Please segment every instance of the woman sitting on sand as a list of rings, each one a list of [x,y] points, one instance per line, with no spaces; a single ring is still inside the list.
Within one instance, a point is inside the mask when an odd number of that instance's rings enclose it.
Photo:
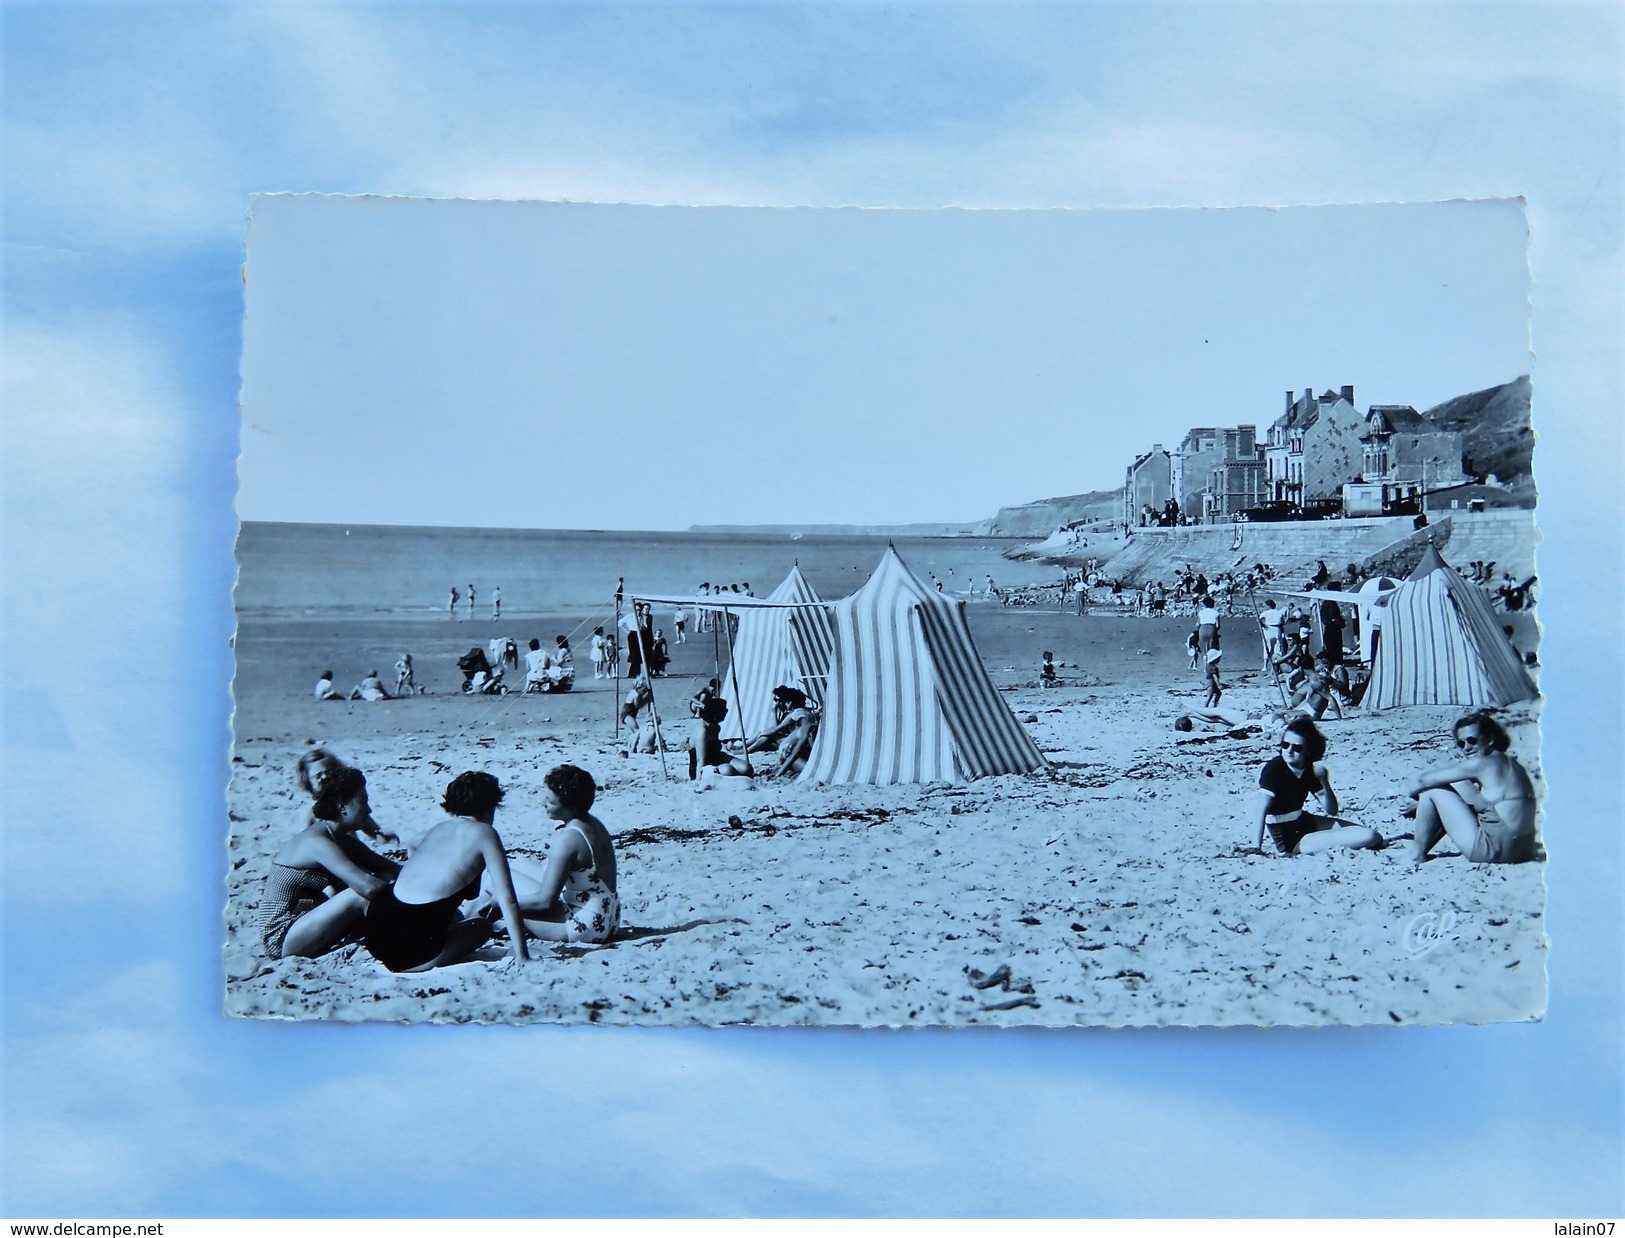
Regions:
[[[1323,717],[1328,705],[1334,706],[1338,719],[1343,717],[1341,700],[1350,698],[1348,690],[1335,679],[1328,654],[1324,651],[1304,669],[1303,678],[1295,690],[1290,703],[1292,707],[1303,706],[1317,722]]]
[[[550,653],[541,649],[539,638],[531,638],[528,643],[528,649],[525,655],[526,677],[524,688],[525,693],[548,691],[548,673],[551,662]]]
[[[1280,853],[1289,856],[1310,854],[1334,848],[1380,849],[1384,845],[1381,836],[1371,829],[1336,817],[1338,802],[1323,761],[1327,742],[1312,720],[1300,717],[1288,722],[1281,733],[1280,753],[1265,764],[1260,774],[1258,847],[1261,851],[1266,828]],[[1312,813],[1303,807],[1311,793],[1320,799],[1325,813]]]
[[[804,768],[817,732],[818,716],[816,706],[812,705],[802,690],[781,684],[773,689],[775,726],[749,745],[747,751],[752,753],[773,750],[777,751],[778,763],[766,774],[771,777],[796,775]]]
[[[1418,864],[1426,862],[1429,850],[1447,833],[1466,859],[1475,863],[1522,863],[1536,860],[1536,797],[1530,774],[1509,754],[1510,738],[1504,727],[1487,712],[1477,711],[1460,718],[1454,726],[1455,741],[1462,757],[1455,763],[1425,772],[1407,793],[1417,801],[1413,860]]]
[[[360,681],[350,694],[349,700],[377,701],[391,699],[390,695],[384,687],[376,671],[372,670],[369,674]]]
[[[333,671],[329,669],[323,671],[313,690],[314,698],[319,701],[336,700],[343,700],[343,695],[335,688],[333,680]]]
[[[545,864],[518,857],[511,860],[513,883],[526,930],[541,940],[600,944],[609,941],[619,927],[621,907],[617,891],[617,864],[611,837],[601,822],[590,813],[597,791],[590,773],[575,766],[563,765],[553,768],[543,779],[547,794],[545,812],[558,822]]]
[[[448,785],[441,805],[449,817],[431,829],[396,876],[393,887],[380,891],[366,906],[364,942],[370,954],[393,972],[418,971],[465,960],[490,935],[490,918],[462,918],[460,903],[479,894],[482,873],[489,874],[494,900],[508,926],[513,957],[523,962],[529,958],[506,854],[492,821],[504,794],[496,778],[485,772],[464,772]]]
[[[259,906],[256,926],[268,958],[317,957],[345,940],[367,909],[368,901],[387,889],[398,868],[395,863],[369,850],[354,837],[356,830],[371,822],[365,779],[360,771],[342,766],[323,779],[308,826],[276,853]]]

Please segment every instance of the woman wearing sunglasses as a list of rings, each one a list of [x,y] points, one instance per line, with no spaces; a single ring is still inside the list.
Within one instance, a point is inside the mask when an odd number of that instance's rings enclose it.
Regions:
[[[1298,717],[1287,723],[1282,732],[1278,752],[1260,772],[1258,848],[1262,849],[1266,828],[1280,853],[1287,856],[1311,854],[1334,848],[1379,849],[1385,844],[1377,831],[1337,817],[1338,801],[1323,760],[1327,740],[1310,718]],[[1319,797],[1324,813],[1309,812],[1305,807],[1310,794]]]
[[[1510,735],[1488,712],[1477,711],[1460,718],[1453,729],[1460,756],[1455,763],[1425,772],[1407,793],[1416,800],[1414,862],[1424,864],[1430,850],[1446,833],[1471,863],[1524,863],[1537,859],[1535,790],[1528,772],[1509,753]]]

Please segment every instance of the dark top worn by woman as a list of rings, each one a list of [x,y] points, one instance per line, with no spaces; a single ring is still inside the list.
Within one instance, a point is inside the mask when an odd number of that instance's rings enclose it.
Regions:
[[[1266,763],[1260,773],[1259,786],[1272,795],[1267,810],[1266,824],[1277,847],[1284,854],[1291,855],[1305,836],[1314,831],[1300,821],[1309,794],[1319,794],[1324,788],[1312,765],[1300,775],[1294,773],[1283,758],[1276,756]]]

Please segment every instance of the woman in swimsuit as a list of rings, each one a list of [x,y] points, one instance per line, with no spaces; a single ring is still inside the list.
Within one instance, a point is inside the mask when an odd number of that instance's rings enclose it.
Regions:
[[[308,826],[278,852],[267,878],[257,917],[257,928],[268,958],[317,957],[344,941],[363,915],[370,899],[387,889],[398,865],[366,848],[353,835],[365,824],[377,829],[371,818],[364,775],[343,765],[322,779]],[[309,785],[309,776],[302,764],[301,781]]]
[[[486,772],[465,772],[449,783],[441,806],[449,817],[432,828],[397,875],[393,887],[380,892],[367,906],[364,941],[369,952],[393,972],[418,971],[464,960],[490,936],[490,918],[462,918],[460,903],[479,894],[482,873],[489,875],[496,905],[507,922],[514,959],[528,961],[524,934],[506,856],[492,821],[504,794],[496,778]]]
[[[1213,707],[1193,709],[1187,714],[1179,715],[1174,721],[1174,729],[1183,732],[1192,732],[1198,724],[1225,729],[1235,730],[1259,727],[1278,728],[1294,718],[1308,716],[1302,709],[1286,708],[1274,708],[1265,710],[1256,716],[1234,709]]]
[[[1425,772],[1407,793],[1417,801],[1413,861],[1419,865],[1427,861],[1429,851],[1446,833],[1469,861],[1477,863],[1522,863],[1536,860],[1536,804],[1534,787],[1528,772],[1509,754],[1510,738],[1504,727],[1487,712],[1477,711],[1460,718],[1454,725],[1455,742],[1462,755],[1458,762]]]
[[[545,865],[521,857],[511,860],[514,882],[526,929],[537,939],[598,944],[609,941],[620,925],[620,902],[617,891],[617,865],[611,837],[602,823],[590,812],[597,790],[589,772],[567,764],[552,769],[543,779],[546,790],[545,812],[560,825],[556,828]]]
[[[1279,754],[1266,763],[1260,774],[1258,847],[1261,851],[1266,828],[1282,855],[1292,856],[1316,853],[1334,848],[1380,849],[1385,843],[1374,830],[1337,817],[1338,801],[1322,759],[1326,750],[1326,739],[1311,719],[1300,717],[1288,722],[1282,731]],[[1325,813],[1310,812],[1303,807],[1311,793],[1320,799]]]
[[[781,684],[773,689],[775,725],[750,745],[748,751],[752,753],[775,750],[779,759],[771,769],[764,771],[767,777],[789,777],[800,773],[805,767],[818,726],[818,712],[802,690]]]

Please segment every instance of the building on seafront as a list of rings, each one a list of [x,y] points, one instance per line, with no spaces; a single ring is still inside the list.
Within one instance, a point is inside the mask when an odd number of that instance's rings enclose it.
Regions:
[[[1130,464],[1124,477],[1123,514],[1125,528],[1162,523],[1176,510],[1181,523],[1230,521],[1245,510],[1273,500],[1295,504],[1314,514],[1378,515],[1423,509],[1427,496],[1451,492],[1453,505],[1498,506],[1498,493],[1477,485],[1468,471],[1466,436],[1461,429],[1443,425],[1408,405],[1375,404],[1362,415],[1355,405],[1355,387],[1345,385],[1316,395],[1313,388],[1286,392],[1285,408],[1260,439],[1255,425],[1191,427],[1173,452],[1158,444]]]
[[[1264,483],[1264,461],[1255,425],[1233,427],[1199,427],[1189,430],[1179,449],[1180,500],[1183,511],[1205,523],[1231,519],[1242,510],[1255,506],[1267,496]]]
[[[1464,472],[1464,437],[1460,431],[1440,428],[1409,405],[1372,405],[1366,414],[1365,427],[1359,436],[1362,448],[1362,466],[1358,476],[1343,486],[1344,508],[1351,515],[1376,515],[1392,509],[1423,505],[1427,494],[1464,485],[1469,481]]]
[[[1154,444],[1150,451],[1136,457],[1126,470],[1123,505],[1123,523],[1125,528],[1134,528],[1148,523],[1145,517],[1148,510],[1160,517],[1175,494],[1175,462],[1172,455],[1160,444]]]
[[[1303,505],[1315,501],[1341,501],[1343,485],[1360,473],[1365,453],[1360,438],[1366,424],[1354,404],[1354,386],[1346,385],[1335,392],[1329,389],[1317,397],[1311,387],[1298,396],[1288,390],[1285,412],[1271,424],[1265,450],[1266,476],[1270,499]]]

